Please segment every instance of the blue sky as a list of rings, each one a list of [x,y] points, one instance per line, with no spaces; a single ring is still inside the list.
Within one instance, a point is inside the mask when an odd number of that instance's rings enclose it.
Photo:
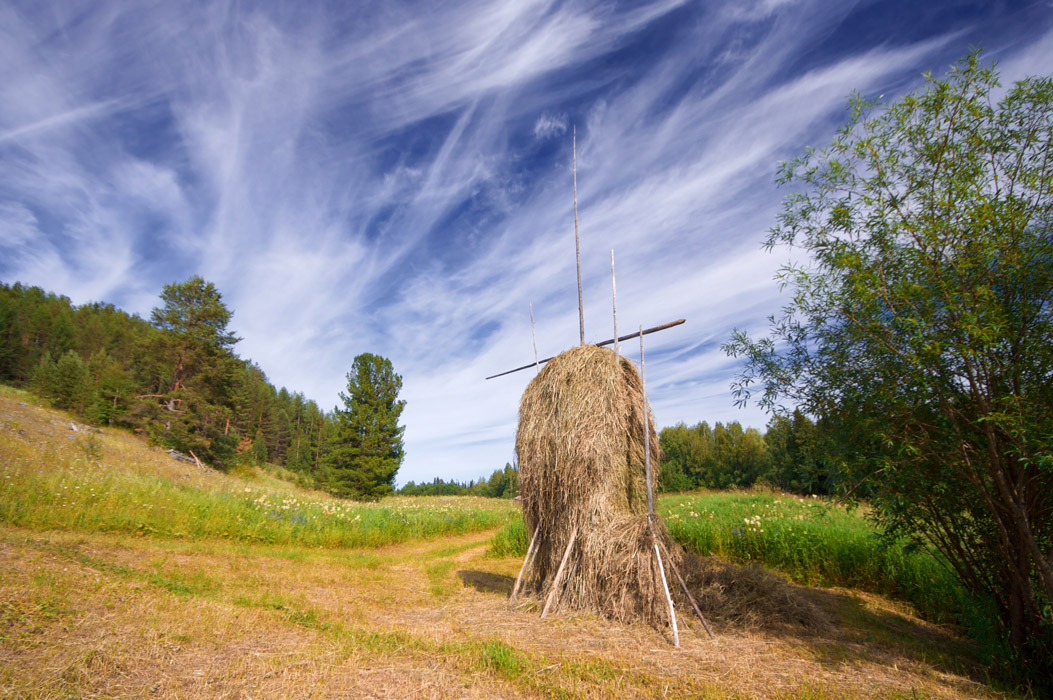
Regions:
[[[735,2],[234,2],[14,0],[0,4],[0,280],[38,285],[82,303],[99,299],[147,317],[164,285],[198,273],[218,286],[233,314],[239,354],[257,361],[271,381],[333,407],[355,354],[371,352],[388,356],[404,379],[407,458],[398,481],[477,477],[511,462],[519,398],[532,371],[486,381],[483,377],[533,360],[528,304],[533,304],[539,353],[551,356],[578,343],[571,173],[571,129],[577,128],[579,215],[587,340],[611,337],[610,250],[615,250],[620,332],[686,317],[686,325],[647,338],[647,388],[659,425],[736,420],[761,428],[768,418],[755,407],[735,409],[728,387],[737,366],[718,349],[735,326],[758,331],[781,303],[773,275],[788,254],[760,248],[784,195],[773,183],[778,162],[829,141],[853,90],[890,99],[919,87],[924,70],[939,74],[976,45],[999,64],[1004,84],[1053,67],[1053,2],[1011,2],[742,0]]]

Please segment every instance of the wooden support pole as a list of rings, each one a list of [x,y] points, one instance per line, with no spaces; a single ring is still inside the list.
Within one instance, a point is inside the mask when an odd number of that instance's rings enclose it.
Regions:
[[[618,341],[617,320],[616,286],[615,277],[615,272],[614,251],[612,248],[611,254],[612,295],[613,319],[614,350],[617,357],[619,353]]]
[[[576,124],[573,130],[573,195],[575,238],[578,297],[580,341],[581,345],[585,345],[582,286],[580,266],[580,244],[578,226],[577,190],[576,181]]]
[[[535,529],[528,548],[523,564],[515,582],[513,590],[510,597],[510,601],[514,602],[525,574],[529,567],[537,546],[537,537],[540,526],[540,521]]]
[[[578,533],[578,528],[575,527],[570,538],[558,569],[552,583],[551,589],[540,617],[544,618],[558,598],[559,587],[562,580],[562,576]]]
[[[664,592],[668,605],[674,643],[674,647],[679,648],[679,639],[675,608],[670,593],[665,574],[661,556],[658,544],[655,537],[654,547]],[[652,536],[654,539],[654,534],[652,529]]]
[[[685,323],[685,319],[680,319],[641,331],[643,336],[678,326]],[[594,344],[597,348],[609,345],[617,341],[623,341],[638,337],[641,333],[635,332],[614,339],[610,339]],[[503,376],[526,369],[536,365],[532,364],[528,364],[523,366],[497,374],[486,377],[487,380]],[[542,359],[539,363],[543,364],[555,358],[555,356]]]
[[[644,431],[645,472],[647,495],[648,515],[649,519],[654,513],[651,455],[650,456],[649,419],[649,414],[646,390],[643,332],[642,326],[640,326],[640,363],[643,400]]]
[[[710,638],[715,640],[715,636],[711,630],[695,599],[691,593],[685,581],[673,562],[671,556],[663,543],[655,537],[665,552],[670,564],[670,567],[676,576],[684,592],[687,596],[693,608]],[[652,536],[655,536],[652,529]]]

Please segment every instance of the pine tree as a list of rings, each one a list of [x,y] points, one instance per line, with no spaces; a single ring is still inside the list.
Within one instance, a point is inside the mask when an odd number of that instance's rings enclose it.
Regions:
[[[324,460],[329,490],[336,495],[362,500],[373,500],[392,493],[395,476],[404,456],[403,439],[404,427],[397,425],[406,402],[397,398],[402,386],[402,378],[394,372],[390,359],[366,353],[357,356],[348,375],[347,393],[339,394],[345,408],[335,410],[335,425],[329,451]]]
[[[238,370],[241,364],[230,348],[240,339],[226,329],[233,313],[227,309],[214,285],[198,276],[193,276],[183,283],[165,285],[161,297],[165,305],[152,311],[151,320],[158,331],[147,343],[150,349],[148,355],[155,391],[145,397],[156,400],[150,422],[148,428],[159,442],[184,452],[190,452],[214,466],[224,466],[235,454],[237,438],[228,431],[229,421],[235,414],[236,402],[234,391]]]

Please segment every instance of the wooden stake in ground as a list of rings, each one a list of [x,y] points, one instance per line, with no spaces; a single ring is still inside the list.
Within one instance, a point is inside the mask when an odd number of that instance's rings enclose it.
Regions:
[[[685,581],[673,563],[669,554],[664,545],[652,532],[652,536],[661,546],[670,562],[670,567],[676,576],[683,590],[707,633],[711,639],[715,639],[715,636],[711,630],[698,605],[690,591]]]
[[[537,537],[540,526],[539,522],[533,533],[527,553],[520,571],[518,575],[509,601],[514,602],[525,574],[530,567],[535,550],[537,546]]]
[[[547,599],[541,615],[542,619],[546,616],[553,604],[558,598],[558,593],[562,579],[562,575],[577,537],[578,531],[577,527],[575,527],[569,540],[565,551],[552,583],[549,595]]]
[[[578,227],[578,217],[576,177],[576,124],[573,130],[573,191],[574,213],[575,237],[576,260],[578,295],[579,318],[580,340],[581,345],[585,345],[582,287],[580,265],[580,247]]]
[[[614,252],[612,248],[611,253],[612,292],[613,319],[614,351],[617,357],[619,354],[617,324],[617,313],[616,292],[615,273]]]
[[[652,532],[652,536],[655,540],[653,544],[656,557],[659,569],[661,580],[668,605],[674,643],[674,647],[679,648],[679,639],[675,608],[669,591],[658,543]]]

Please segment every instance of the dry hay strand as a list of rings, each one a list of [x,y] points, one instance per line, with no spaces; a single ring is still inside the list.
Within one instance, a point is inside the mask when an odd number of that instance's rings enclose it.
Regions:
[[[740,565],[710,557],[706,559],[690,552],[684,559],[684,574],[696,600],[707,619],[724,627],[734,627],[743,629],[776,628],[787,626],[807,628],[817,632],[830,626],[829,614],[815,603],[807,589],[789,583],[786,579],[756,563]]]
[[[522,397],[516,443],[520,487],[528,533],[539,524],[537,552],[524,589],[548,595],[573,532],[578,533],[558,590],[559,606],[574,610],[590,610],[619,621],[644,620],[655,624],[669,619],[654,551],[651,527],[679,566],[683,551],[673,542],[659,517],[649,524],[647,514],[644,454],[644,399],[641,379],[633,363],[602,347],[578,346],[552,359],[528,386]],[[652,417],[648,419],[653,480],[657,482],[661,452]]]

